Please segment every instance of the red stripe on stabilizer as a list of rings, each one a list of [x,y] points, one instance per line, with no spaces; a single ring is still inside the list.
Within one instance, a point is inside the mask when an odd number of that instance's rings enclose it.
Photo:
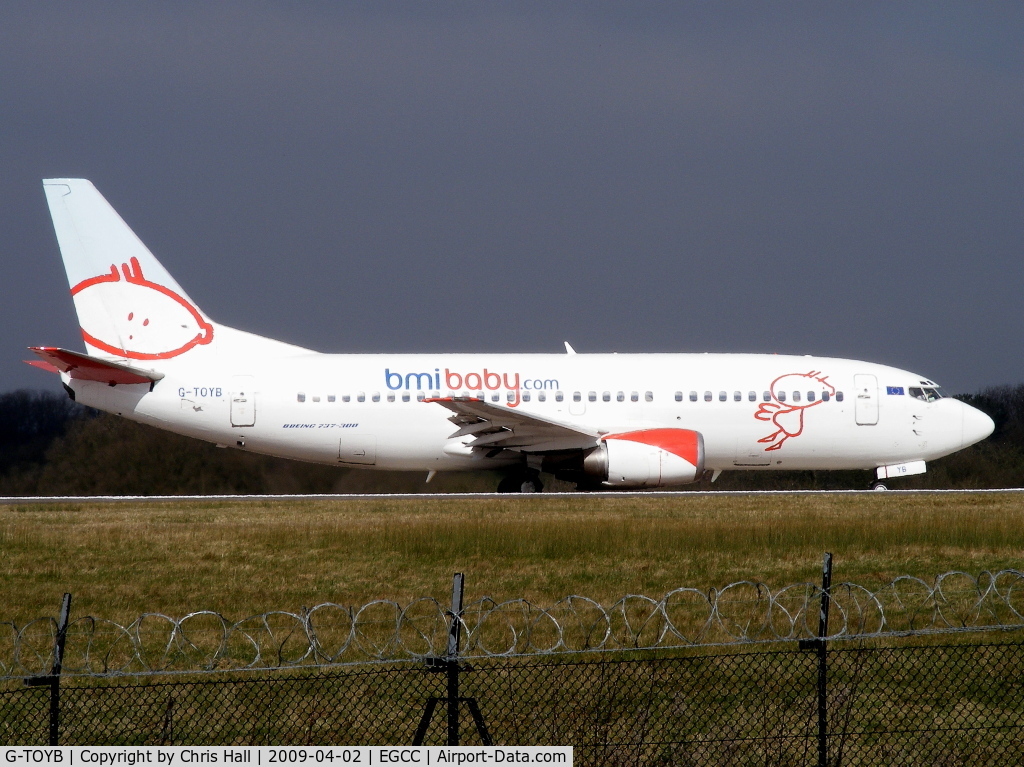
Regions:
[[[25,363],[51,373],[60,373],[60,370],[52,364],[44,360],[24,360]]]
[[[697,467],[699,460],[699,435],[691,430],[662,428],[607,435],[602,439],[607,440],[615,439],[619,440],[632,441],[657,447],[680,457]]]
[[[162,378],[161,374],[148,375],[143,371],[136,372],[124,366],[79,353],[52,347],[28,347],[47,363],[59,371],[67,373],[72,379],[95,381],[111,384],[128,384],[151,383]]]

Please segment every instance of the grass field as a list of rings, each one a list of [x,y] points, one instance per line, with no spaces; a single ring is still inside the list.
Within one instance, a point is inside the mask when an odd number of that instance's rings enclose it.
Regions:
[[[272,609],[294,610],[328,600],[352,605],[383,597],[403,602],[422,595],[447,599],[454,570],[467,574],[466,597],[527,598],[547,603],[572,593],[610,602],[629,592],[658,596],[683,584],[705,589],[741,579],[757,579],[774,586],[800,581],[819,581],[822,551],[835,552],[835,579],[879,586],[900,573],[930,576],[953,568],[968,572],[1024,566],[1024,496],[1017,494],[937,494],[869,493],[828,495],[534,496],[241,502],[86,503],[0,507],[0,620],[20,622],[56,612],[63,591],[74,594],[73,614],[130,620],[146,610],[176,615],[199,609],[213,609],[235,619]]]

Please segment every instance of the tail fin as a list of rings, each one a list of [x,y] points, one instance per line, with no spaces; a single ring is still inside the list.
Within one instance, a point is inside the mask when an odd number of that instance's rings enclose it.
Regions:
[[[83,179],[48,179],[43,184],[85,343],[90,353],[99,356],[143,360],[161,360],[176,357],[197,346],[209,344],[213,339],[215,327],[90,182]]]

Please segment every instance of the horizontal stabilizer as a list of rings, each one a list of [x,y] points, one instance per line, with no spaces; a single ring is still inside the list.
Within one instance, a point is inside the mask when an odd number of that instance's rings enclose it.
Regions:
[[[96,358],[82,353],[51,347],[29,347],[42,361],[31,360],[27,363],[50,371],[67,373],[73,379],[103,382],[111,385],[153,383],[163,378],[163,374],[155,371],[140,369],[127,365]]]

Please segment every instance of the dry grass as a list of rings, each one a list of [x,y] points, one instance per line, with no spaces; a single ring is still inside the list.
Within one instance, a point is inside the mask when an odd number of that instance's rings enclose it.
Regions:
[[[879,585],[900,573],[930,576],[949,569],[980,570],[1024,566],[1024,497],[1017,494],[894,494],[745,496],[689,495],[668,497],[556,496],[447,499],[234,502],[100,503],[0,507],[0,620],[23,621],[55,612],[63,590],[74,593],[74,613],[128,620],[147,610],[177,615],[196,609],[213,609],[235,619],[270,609],[292,610],[324,601],[359,603],[380,597],[404,601],[420,596],[447,597],[452,571],[467,572],[467,599],[488,595],[500,598],[525,597],[547,603],[572,592],[610,601],[630,592],[658,596],[680,585],[708,588],[740,579],[758,579],[774,585],[819,578],[821,552],[831,550],[836,556],[836,579]]]

